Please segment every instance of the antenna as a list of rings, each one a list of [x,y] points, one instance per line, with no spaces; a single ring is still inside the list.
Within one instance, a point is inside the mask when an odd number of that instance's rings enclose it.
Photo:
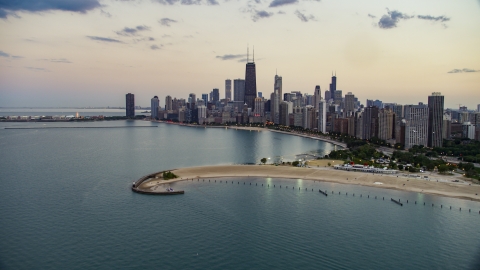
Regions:
[[[249,61],[249,46],[247,43],[247,64]]]
[[[255,62],[254,59],[254,45],[253,48],[253,64]]]

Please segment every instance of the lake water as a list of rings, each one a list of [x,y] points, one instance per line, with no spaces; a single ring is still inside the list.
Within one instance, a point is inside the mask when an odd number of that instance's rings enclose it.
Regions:
[[[148,173],[182,167],[221,164],[257,163],[263,158],[294,160],[297,153],[323,155],[334,149],[332,145],[319,141],[275,133],[220,129],[193,128],[142,121],[106,121],[102,122],[66,123],[0,123],[0,224],[0,269],[385,269],[477,269],[480,244],[480,203],[408,192],[310,181],[262,178],[235,178],[175,183],[171,187],[187,191],[184,195],[162,197],[137,194],[130,191],[131,182]],[[409,203],[401,207],[389,201],[392,197]],[[318,189],[329,190],[328,198],[318,193]]]

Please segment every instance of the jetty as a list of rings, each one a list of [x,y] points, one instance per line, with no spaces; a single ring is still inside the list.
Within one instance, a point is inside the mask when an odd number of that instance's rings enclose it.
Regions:
[[[183,194],[186,192],[183,190],[177,190],[169,189],[158,191],[154,189],[143,189],[139,188],[142,183],[150,179],[154,179],[158,174],[163,173],[163,171],[159,172],[158,172],[146,175],[133,182],[131,187],[132,191],[137,193],[151,195],[176,195]]]

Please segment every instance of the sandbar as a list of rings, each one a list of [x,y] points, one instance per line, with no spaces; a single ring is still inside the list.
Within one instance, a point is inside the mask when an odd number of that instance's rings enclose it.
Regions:
[[[216,166],[207,166],[183,168],[172,170],[179,178],[168,180],[150,179],[141,184],[139,188],[146,190],[151,189],[156,189],[165,184],[180,181],[195,179],[220,178],[227,177],[239,177],[243,178],[256,177],[311,180],[366,186],[415,192],[456,198],[475,201],[480,201],[480,185],[473,184],[458,176],[430,175],[428,179],[423,178],[419,179],[405,176],[401,173],[392,175],[387,175],[357,172],[335,170],[331,167],[301,167],[285,166],[263,165],[218,165]],[[461,179],[460,182],[451,182],[455,179]],[[380,181],[383,184],[375,184]]]

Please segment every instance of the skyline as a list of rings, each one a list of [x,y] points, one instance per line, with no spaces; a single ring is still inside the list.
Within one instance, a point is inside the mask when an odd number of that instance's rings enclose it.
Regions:
[[[352,92],[364,104],[367,98],[403,104],[427,103],[427,97],[433,92],[441,92],[445,97],[445,108],[458,108],[459,103],[473,110],[480,102],[480,53],[478,49],[480,45],[480,1],[472,0],[459,4],[451,1],[426,1],[419,3],[412,1],[370,1],[366,4],[353,1],[307,1],[285,0],[261,1],[180,1],[62,1],[40,0],[44,5],[33,5],[28,1],[0,4],[0,35],[0,107],[22,107],[123,106],[125,93],[135,93],[136,105],[148,106],[151,98],[158,95],[163,107],[166,96],[186,98],[190,92],[200,96],[217,88],[224,99],[225,79],[244,79],[247,48],[255,46],[257,81],[257,92],[262,92],[267,99],[273,91],[275,73],[283,78],[283,92],[299,91],[313,95],[316,85],[321,85],[322,98],[329,87],[331,73],[335,71],[338,79],[337,88],[345,93]]]

